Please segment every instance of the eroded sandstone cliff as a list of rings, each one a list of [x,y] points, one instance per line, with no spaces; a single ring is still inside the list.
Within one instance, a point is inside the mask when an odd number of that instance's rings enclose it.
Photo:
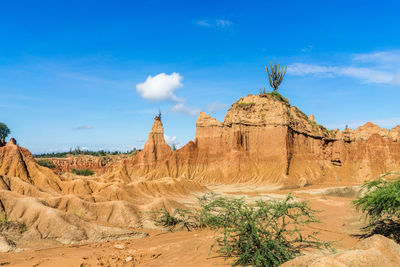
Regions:
[[[348,129],[344,131],[335,130],[331,131],[316,123],[313,116],[308,117],[296,107],[271,95],[249,95],[235,102],[228,111],[222,123],[204,113],[200,113],[196,123],[196,132],[195,139],[172,153],[164,139],[161,121],[156,118],[144,149],[135,157],[126,160],[117,166],[112,176],[123,176],[125,180],[140,179],[153,179],[161,177],[181,177],[207,183],[225,183],[248,182],[285,184],[287,186],[301,186],[318,183],[357,183],[371,179],[385,172],[400,169],[400,127],[398,126],[389,131],[371,123],[366,124],[354,130]]]
[[[38,161],[48,161],[54,164],[55,166],[52,170],[59,173],[62,172],[71,172],[74,168],[75,170],[88,169],[93,171],[97,174],[101,174],[105,172],[109,166],[106,165],[114,162],[117,162],[122,159],[129,156],[127,155],[111,155],[103,156],[81,155],[69,155],[66,157],[40,158],[34,158]]]

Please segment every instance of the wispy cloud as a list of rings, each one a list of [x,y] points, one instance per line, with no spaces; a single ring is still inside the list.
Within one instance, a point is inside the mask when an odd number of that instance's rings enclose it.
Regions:
[[[217,102],[209,103],[211,104],[207,105],[206,110],[208,113],[212,113],[216,111],[225,110],[229,108],[229,105],[215,101]]]
[[[212,25],[206,20],[200,20],[195,23],[199,26],[206,27],[212,27]]]
[[[232,27],[233,26],[233,22],[229,20],[223,19],[203,19],[197,21],[196,24],[201,27],[215,28],[220,29],[227,29]]]
[[[327,77],[346,76],[359,79],[367,83],[376,83],[389,84],[394,82],[395,74],[370,68],[354,67],[346,67],[326,66],[307,64],[299,63],[295,63],[288,66],[288,73],[294,75],[302,76],[311,75],[323,76]]]
[[[191,116],[197,116],[199,113],[200,111],[201,110],[195,107],[189,107],[185,105],[185,102],[180,102],[173,106],[170,111],[174,112],[181,113]]]
[[[88,130],[93,129],[93,127],[89,125],[80,125],[82,126],[78,126],[72,129],[76,130]]]
[[[388,64],[392,66],[394,65],[396,66],[400,66],[400,50],[392,50],[388,51],[383,51],[370,53],[358,54],[353,54],[353,60],[366,63],[376,63],[382,65],[386,65]]]
[[[302,54],[303,53],[307,53],[312,51],[314,47],[313,45],[309,45],[301,49]]]
[[[341,66],[321,65],[315,64],[295,63],[288,66],[288,73],[292,75],[304,76],[309,75],[314,75],[322,77],[333,77],[344,76],[354,78],[366,83],[400,85],[400,50],[395,50],[391,51],[388,51],[364,54],[353,54],[351,57],[351,64],[347,66]]]

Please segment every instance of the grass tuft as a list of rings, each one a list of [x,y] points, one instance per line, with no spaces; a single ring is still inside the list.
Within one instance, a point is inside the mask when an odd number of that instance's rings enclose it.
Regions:
[[[0,219],[0,227],[3,228],[8,226],[9,222],[8,218],[6,213],[4,213],[3,218]]]
[[[250,107],[254,105],[256,103],[252,102],[238,102],[240,103],[236,103],[241,107]]]
[[[186,230],[190,231],[193,229],[198,228],[198,225],[196,221],[195,217],[189,210],[181,209],[175,209],[171,215],[166,209],[161,209],[160,211],[155,213],[160,214],[160,218],[155,222],[165,227],[166,227],[170,230],[168,231],[173,231],[176,227],[180,225],[184,227]]]
[[[274,91],[272,92],[264,93],[266,92],[260,93],[261,98],[262,97],[270,97],[275,100],[285,103],[288,105],[290,105],[289,100],[280,94],[279,92]]]
[[[87,169],[82,169],[76,170],[78,169],[72,169],[72,173],[79,175],[86,176],[90,176],[94,174],[95,173],[91,170]]]

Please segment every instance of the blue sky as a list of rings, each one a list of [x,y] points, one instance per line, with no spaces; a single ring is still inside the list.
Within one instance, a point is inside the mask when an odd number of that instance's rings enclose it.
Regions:
[[[6,123],[19,143],[35,153],[67,150],[76,146],[92,149],[126,150],[143,146],[156,113],[161,108],[167,142],[176,142],[180,147],[194,138],[196,115],[201,109],[222,121],[229,105],[248,93],[257,94],[262,86],[268,88],[264,66],[275,59],[288,66],[288,72],[279,91],[306,113],[315,115],[317,122],[332,128],[342,128],[347,124],[352,128],[370,121],[388,128],[400,124],[400,26],[398,15],[400,8],[398,1],[269,1],[87,1],[15,1],[2,1],[0,8],[0,121]]]

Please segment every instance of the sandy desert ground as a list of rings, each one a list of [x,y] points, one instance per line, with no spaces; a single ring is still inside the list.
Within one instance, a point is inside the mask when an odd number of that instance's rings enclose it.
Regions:
[[[26,244],[27,247],[32,247],[19,252],[12,252],[0,255],[0,264],[15,266],[230,266],[230,260],[222,258],[213,251],[210,252],[210,247],[214,242],[215,232],[210,230],[180,231],[169,232],[165,231],[136,229],[149,235],[144,238],[138,238],[121,241],[102,242],[78,245],[53,246],[47,243],[48,248],[34,248],[35,246],[42,247],[44,243],[38,244]],[[339,251],[349,249],[360,240],[353,235],[360,233],[360,228],[363,224],[359,214],[350,203],[356,194],[358,187],[350,185],[338,187],[323,187],[315,185],[311,188],[291,191],[296,196],[301,199],[308,200],[313,208],[322,211],[317,215],[321,223],[313,225],[313,230],[318,230],[322,239],[329,241],[337,241],[334,246]],[[278,199],[287,196],[288,190],[274,190],[274,186],[236,185],[217,185],[208,187],[215,192],[232,197],[246,197],[247,201],[253,201],[258,198],[269,199]],[[181,201],[188,203],[194,201],[192,197]],[[321,253],[315,251],[304,251],[304,253]]]

